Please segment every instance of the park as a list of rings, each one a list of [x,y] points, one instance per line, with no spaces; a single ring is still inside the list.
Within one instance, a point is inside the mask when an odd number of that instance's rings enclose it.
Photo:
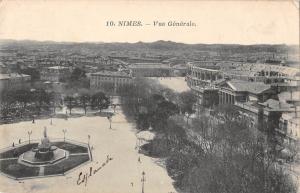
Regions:
[[[47,128],[47,134],[51,142],[57,147],[71,151],[72,147],[68,144],[69,150],[63,141],[65,137],[66,142],[79,142],[82,144],[89,144],[93,158],[86,162],[69,171],[61,171],[61,174],[53,177],[41,177],[15,180],[4,175],[0,175],[0,185],[3,192],[31,192],[60,192],[62,187],[65,187],[63,191],[67,193],[72,192],[76,189],[81,192],[100,192],[107,193],[112,192],[116,193],[120,192],[141,192],[142,186],[141,180],[144,175],[145,180],[144,184],[145,192],[176,192],[172,184],[172,180],[168,175],[164,167],[158,163],[158,159],[151,158],[140,154],[136,148],[137,140],[135,127],[134,123],[127,121],[120,108],[116,112],[112,118],[110,130],[110,122],[107,117],[93,116],[71,117],[67,119],[56,118],[36,119],[34,124],[30,121],[1,125],[0,130],[1,139],[0,147],[5,148],[14,143],[15,147],[19,146],[18,141],[20,138],[22,143],[28,143],[28,132],[32,132],[30,136],[33,144],[39,142],[42,136],[45,125]],[[99,167],[102,163],[106,161],[108,156],[114,159],[99,171],[90,177],[86,186],[77,185],[78,177],[80,173],[84,174],[89,172],[91,167],[95,169]],[[86,151],[81,146],[80,151]],[[75,152],[80,153],[84,155],[85,152]],[[59,165],[64,162],[58,162]],[[45,168],[44,172],[48,172]]]

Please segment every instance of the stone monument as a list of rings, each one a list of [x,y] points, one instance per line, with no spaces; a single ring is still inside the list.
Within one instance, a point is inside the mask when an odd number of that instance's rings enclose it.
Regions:
[[[66,158],[68,152],[62,149],[58,148],[51,143],[48,136],[47,135],[47,129],[48,128],[44,127],[43,137],[38,145],[20,156],[20,163],[24,162],[28,164],[37,165],[43,165],[52,164],[56,162]]]
[[[53,152],[58,148],[54,146],[53,147],[47,135],[47,129],[48,128],[44,127],[44,133],[43,131],[44,137],[45,138],[42,138],[40,143],[39,143],[37,148],[33,148],[33,150],[31,151],[35,152],[35,158],[41,161],[47,161],[51,160],[54,156],[54,154]]]

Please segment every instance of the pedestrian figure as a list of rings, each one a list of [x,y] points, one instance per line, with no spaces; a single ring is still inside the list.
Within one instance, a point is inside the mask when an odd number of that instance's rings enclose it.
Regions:
[[[138,162],[141,163],[141,160],[139,156],[138,158]]]
[[[34,125],[35,121],[34,116],[32,122]]]
[[[131,182],[131,186],[133,187],[133,182]]]
[[[112,117],[111,116],[107,116],[107,118],[109,121],[110,125],[109,129],[112,129],[111,124],[112,120],[111,119]]]
[[[19,139],[19,144],[21,144],[21,139]]]
[[[15,145],[13,141],[12,147],[15,147]]]

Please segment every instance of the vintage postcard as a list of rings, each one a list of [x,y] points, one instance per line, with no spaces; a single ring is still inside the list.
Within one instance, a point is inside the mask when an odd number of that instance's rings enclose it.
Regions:
[[[0,0],[0,193],[300,193],[300,79],[299,28],[299,0],[268,0],[264,1],[220,0],[207,1],[185,0],[113,0],[60,0]]]

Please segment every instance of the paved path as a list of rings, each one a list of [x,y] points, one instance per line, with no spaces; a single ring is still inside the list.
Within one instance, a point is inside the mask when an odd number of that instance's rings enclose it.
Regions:
[[[0,159],[0,161],[5,160],[14,160],[19,158],[2,158],[4,159]]]

